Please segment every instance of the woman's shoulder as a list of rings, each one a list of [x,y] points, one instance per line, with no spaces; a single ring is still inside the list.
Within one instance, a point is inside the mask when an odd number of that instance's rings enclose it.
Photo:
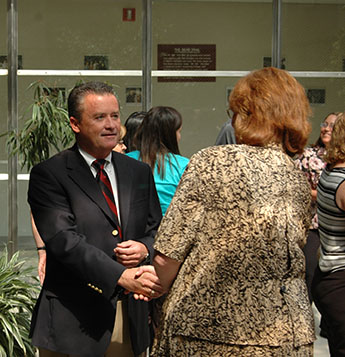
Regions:
[[[187,165],[189,161],[189,158],[176,154],[170,154],[171,156],[175,158],[178,163],[184,165],[184,164]]]
[[[133,151],[132,151],[128,153],[126,153],[126,156],[137,159],[139,158],[140,152],[137,150]]]
[[[320,171],[325,168],[325,163],[323,159],[323,157],[325,153],[325,148],[318,146],[313,146],[315,147],[310,147],[306,148],[302,154],[303,155],[300,155],[296,161],[299,167],[303,169],[304,170],[313,170]]]
[[[311,147],[306,147],[303,152],[300,156],[300,158],[307,158],[320,157],[325,154],[325,148],[320,146],[309,146]]]
[[[232,171],[237,171],[238,168],[244,165],[245,161],[254,159],[258,156],[255,148],[247,145],[237,144],[229,144],[227,145],[211,146],[200,150],[191,157],[190,161],[189,166],[198,168],[202,171],[221,170],[228,169]]]
[[[243,144],[230,144],[226,145],[212,146],[201,150],[193,156],[217,157],[220,155],[226,155],[230,157],[244,156],[251,155],[259,157],[262,156],[273,155],[276,153],[281,154],[282,149],[279,145],[273,146],[255,146]]]
[[[336,167],[328,165],[327,165],[323,171],[325,177],[326,176],[330,176],[345,177],[345,167],[335,166]]]
[[[250,150],[250,146],[246,145],[236,144],[227,144],[225,145],[220,145],[210,146],[202,149],[195,153],[192,157],[216,157],[218,154],[231,155],[234,153],[244,153]]]
[[[165,159],[168,164],[169,162],[169,165],[167,167],[168,171],[170,167],[170,169],[179,173],[179,175],[183,175],[182,174],[189,163],[190,160],[186,157],[176,154],[169,153]]]

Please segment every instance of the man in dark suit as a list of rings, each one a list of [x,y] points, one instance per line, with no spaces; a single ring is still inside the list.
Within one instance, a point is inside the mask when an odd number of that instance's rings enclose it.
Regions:
[[[68,105],[71,127],[76,136],[76,145],[33,167],[30,177],[28,199],[37,228],[45,244],[47,254],[46,277],[32,317],[31,332],[33,344],[39,347],[41,356],[104,356],[111,341],[117,307],[123,309],[123,323],[117,319],[115,328],[122,333],[126,322],[131,339],[130,355],[121,348],[122,342],[115,342],[121,349],[114,356],[140,355],[150,344],[147,301],[135,301],[129,291],[153,297],[161,288],[154,271],[136,276],[138,266],[149,262],[153,254],[153,240],[161,218],[161,212],[150,167],[126,156],[112,151],[119,139],[120,129],[119,104],[111,86],[98,82],[90,82],[74,88],[69,96]],[[104,192],[104,180],[108,180],[108,192]],[[93,163],[97,158],[99,165]]]

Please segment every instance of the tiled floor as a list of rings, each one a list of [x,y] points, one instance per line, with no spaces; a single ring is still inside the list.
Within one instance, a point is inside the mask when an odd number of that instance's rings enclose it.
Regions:
[[[315,324],[316,335],[317,339],[314,344],[314,357],[328,357],[330,356],[328,346],[327,339],[324,338],[319,335],[320,330],[319,326],[320,320],[320,315],[317,310],[315,306],[313,305]]]

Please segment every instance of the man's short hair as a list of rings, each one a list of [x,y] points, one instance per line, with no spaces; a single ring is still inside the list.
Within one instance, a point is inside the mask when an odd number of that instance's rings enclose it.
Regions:
[[[70,93],[68,99],[68,109],[69,117],[73,117],[79,120],[81,119],[82,106],[82,102],[85,96],[89,94],[97,94],[104,95],[108,94],[113,95],[117,98],[115,93],[113,87],[103,82],[91,81],[75,86]]]

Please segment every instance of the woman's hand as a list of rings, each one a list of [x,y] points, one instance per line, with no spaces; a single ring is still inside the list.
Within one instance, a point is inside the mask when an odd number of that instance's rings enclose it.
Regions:
[[[136,294],[136,293],[133,295],[136,300],[140,300],[149,301],[153,298],[157,298],[163,295],[164,295],[165,292],[164,292],[162,287],[160,285],[160,290],[157,290],[151,289],[149,297],[142,294]],[[145,274],[152,274],[156,275],[155,268],[151,265],[145,265],[140,267],[139,268],[137,272],[136,271],[135,278],[145,277]]]
[[[46,266],[46,250],[38,250],[39,261],[38,262],[38,273],[41,286],[43,283],[45,278]]]
[[[317,190],[315,189],[311,189],[311,191],[312,201],[316,201],[317,197]]]
[[[144,266],[139,268],[129,268],[124,271],[118,281],[118,285],[122,286],[125,289],[126,293],[133,292],[136,299],[147,301],[151,300],[154,297],[163,295],[163,289],[157,276],[153,266]]]

